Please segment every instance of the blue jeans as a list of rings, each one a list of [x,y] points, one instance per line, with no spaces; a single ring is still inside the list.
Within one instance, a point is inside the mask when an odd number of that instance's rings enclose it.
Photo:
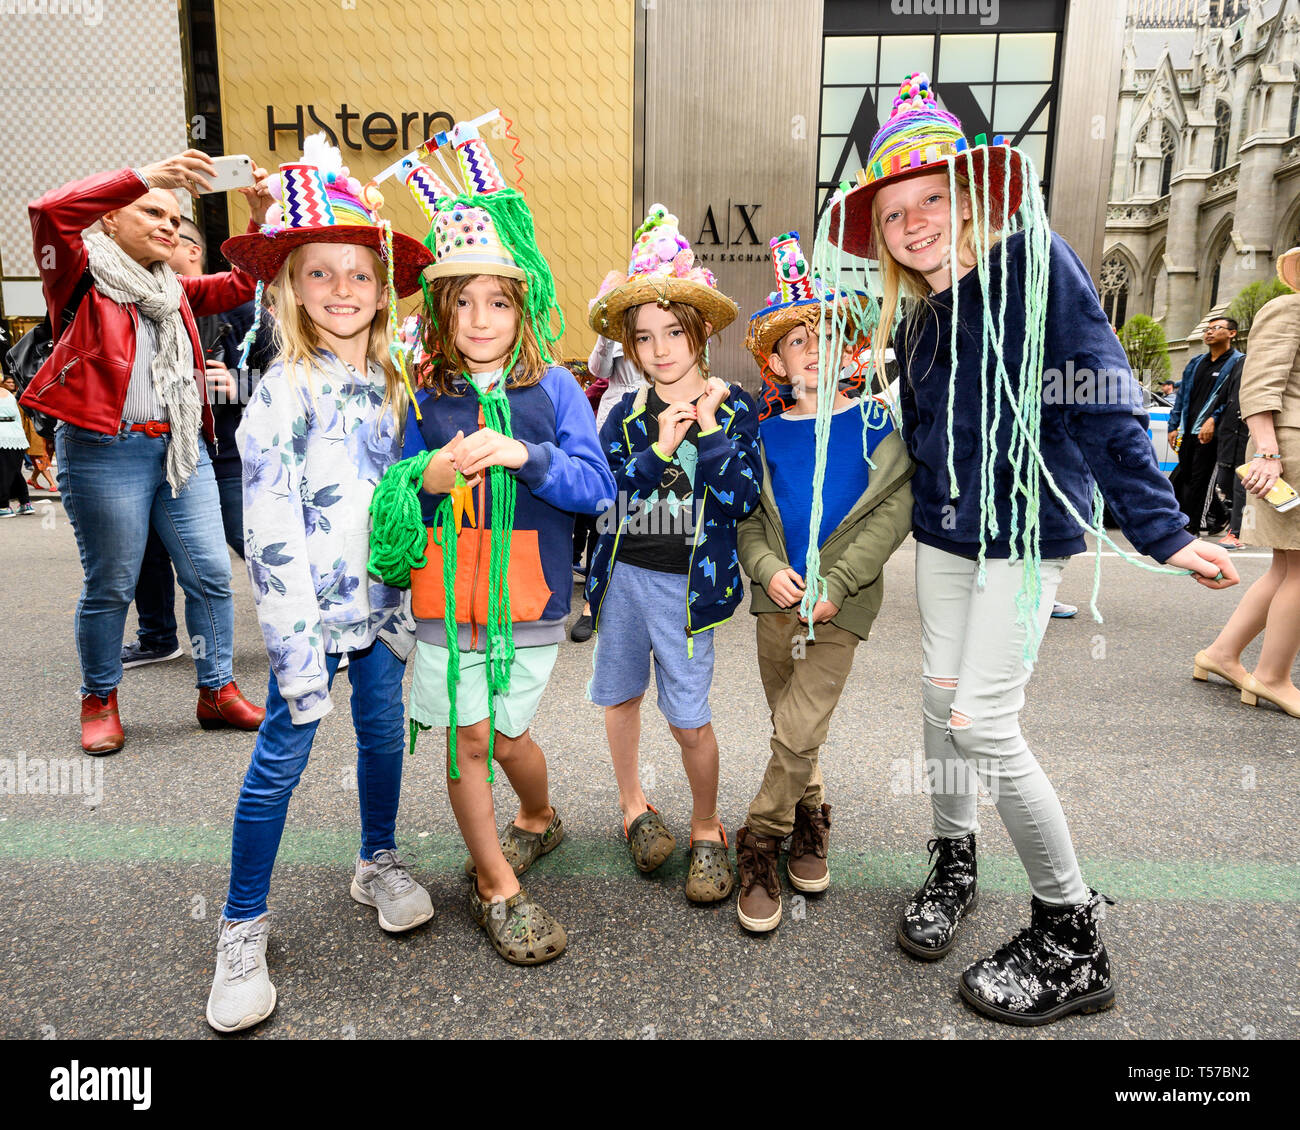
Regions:
[[[269,680],[265,719],[261,726],[236,807],[232,839],[231,879],[224,917],[231,921],[251,920],[266,913],[271,874],[281,839],[290,798],[308,761],[318,721],[295,726],[272,673]],[[395,849],[395,827],[405,743],[402,685],[405,666],[384,644],[376,642],[365,650],[350,653],[351,708],[358,748],[357,783],[361,821],[361,857],[370,860],[376,851]],[[327,653],[326,666],[332,684],[341,656]]]
[[[151,525],[174,562],[186,599],[186,620],[200,687],[219,688],[232,680],[233,614],[230,561],[221,532],[219,495],[210,460],[201,444],[197,469],[178,497],[174,497],[165,476],[166,437],[151,437],[140,431],[107,435],[64,423],[56,431],[58,478],[64,508],[74,529],[85,579],[76,612],[76,639],[82,671],[82,692],[105,697],[117,687],[122,675],[120,653],[128,608],[134,595]]]
[[[174,577],[171,560],[157,532],[151,528],[135,592],[138,620],[138,641],[147,650],[174,650],[178,645],[174,603]],[[242,478],[218,478],[217,483],[226,542],[243,560],[244,552],[242,489]]]

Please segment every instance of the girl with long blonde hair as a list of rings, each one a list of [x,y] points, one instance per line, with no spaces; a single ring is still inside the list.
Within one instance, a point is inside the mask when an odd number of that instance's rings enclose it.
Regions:
[[[369,508],[376,484],[399,455],[407,392],[387,347],[394,331],[396,298],[414,290],[429,256],[419,244],[379,223],[374,206],[322,137],[312,138],[302,163],[282,167],[276,188],[281,202],[261,232],[226,241],[222,252],[271,289],[278,356],[257,387],[236,435],[243,467],[246,558],[270,666],[267,711],[235,809],[230,886],[220,925],[215,975],[207,1007],[208,1023],[222,1033],[246,1028],[268,1017],[277,1002],[266,964],[269,882],[292,793],[307,762],[319,721],[334,708],[330,690],[342,659],[348,657],[352,715],[357,737],[361,843],[350,877],[351,898],[376,909],[382,930],[408,931],[433,917],[432,903],[396,850],[395,831],[405,730],[401,697],[405,662],[413,642],[407,596],[369,577]]]

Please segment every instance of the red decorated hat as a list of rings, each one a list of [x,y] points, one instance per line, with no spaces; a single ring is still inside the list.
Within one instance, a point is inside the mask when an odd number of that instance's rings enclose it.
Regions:
[[[908,76],[902,83],[888,119],[873,138],[865,168],[858,171],[855,182],[842,184],[844,214],[842,240],[840,234],[840,203],[833,203],[829,226],[830,239],[850,253],[868,259],[878,259],[872,223],[872,203],[881,185],[916,176],[945,171],[952,157],[957,172],[968,179],[978,207],[983,208],[986,183],[989,221],[996,225],[1003,213],[1012,217],[1019,208],[1023,194],[1025,157],[998,134],[989,145],[985,134],[976,135],[973,143],[967,143],[959,119],[938,107],[928,76],[919,72]]]
[[[268,179],[268,186],[276,200],[259,232],[231,237],[220,248],[228,260],[265,284],[276,278],[292,249],[311,243],[344,243],[368,247],[386,261],[390,234],[393,284],[400,298],[419,289],[421,272],[432,258],[430,252],[417,241],[394,231],[377,216],[384,199],[373,185],[362,186],[342,163],[341,154],[321,132],[306,139],[302,161],[280,165],[279,173]]]

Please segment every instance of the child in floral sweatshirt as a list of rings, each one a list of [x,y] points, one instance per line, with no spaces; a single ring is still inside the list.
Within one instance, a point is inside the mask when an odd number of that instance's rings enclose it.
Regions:
[[[408,930],[432,918],[432,904],[396,852],[395,827],[405,735],[401,686],[413,635],[405,595],[368,577],[369,507],[376,483],[400,452],[400,423],[407,407],[403,385],[387,353],[390,289],[404,296],[414,290],[429,254],[413,240],[391,234],[361,198],[361,187],[340,164],[338,152],[312,138],[303,163],[280,169],[283,219],[273,216],[263,232],[227,241],[222,253],[272,288],[279,353],[249,405],[237,434],[243,466],[246,555],[271,668],[267,710],[235,810],[230,888],[221,923],[215,976],[207,1009],[208,1023],[223,1033],[248,1027],[270,1016],[277,998],[266,968],[269,884],[292,792],[305,768],[319,720],[332,710],[331,683],[346,654],[358,751],[357,781],[362,833],[351,885],[352,898],[377,909],[380,927],[391,932]]]

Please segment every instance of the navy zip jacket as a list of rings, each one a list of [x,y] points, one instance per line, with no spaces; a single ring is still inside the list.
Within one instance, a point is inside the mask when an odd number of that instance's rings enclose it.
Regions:
[[[527,462],[513,473],[517,483],[511,573],[513,635],[516,646],[537,646],[562,641],[573,589],[572,570],[574,513],[599,514],[612,504],[616,487],[597,437],[592,411],[578,382],[566,368],[554,366],[534,386],[507,389],[512,436],[528,448]],[[403,458],[443,447],[460,430],[467,436],[481,428],[478,398],[462,379],[454,384],[464,395],[450,396],[423,389],[416,397],[423,418],[417,422],[414,409],[410,409],[404,437]],[[486,544],[493,496],[487,471],[473,492],[475,519],[464,522],[473,541]],[[466,609],[458,607],[461,650],[483,650],[487,642],[481,623],[465,623]],[[442,620],[417,616],[417,638],[445,647],[446,636]],[[437,507],[446,496],[419,493],[425,526],[432,526]],[[479,575],[474,580],[480,590],[487,585],[486,545],[479,544]],[[528,620],[520,619],[520,610],[532,600],[541,614]],[[473,568],[475,562],[458,559],[458,571]]]
[[[719,429],[699,436],[694,495],[704,501],[696,506],[696,526],[688,574],[688,599],[682,622],[688,638],[730,619],[743,594],[737,547],[737,525],[758,503],[762,474],[758,443],[758,419],[753,400],[734,382],[715,414]],[[600,523],[601,531],[592,558],[586,594],[592,608],[593,628],[598,630],[600,609],[616,559],[622,528],[662,480],[665,463],[653,449],[644,421],[646,394],[645,389],[626,393],[606,419],[600,434],[601,444],[614,471],[618,492],[618,504]]]
[[[1095,480],[1123,531],[1137,549],[1161,562],[1192,541],[1168,480],[1159,470],[1149,436],[1142,396],[1121,346],[1101,308],[1091,280],[1076,254],[1062,238],[1052,233],[1043,364],[1041,450],[1049,473],[1080,515],[1091,521]],[[954,383],[953,456],[959,498],[949,497],[947,423],[951,363],[952,289],[930,296],[910,325],[904,321],[895,335],[905,438],[917,468],[913,480],[915,540],[972,559],[979,554],[981,452],[985,444],[980,372],[983,309],[978,270],[971,270],[958,282],[958,369]],[[1009,558],[1012,423],[1008,397],[998,385],[995,360],[990,349],[987,427],[991,428],[997,403],[1001,403],[996,459],[991,469],[999,536],[987,543],[988,558]],[[1025,330],[1025,233],[1006,237],[1005,364],[1013,386],[1017,381]],[[1082,530],[1041,479],[1039,545],[1042,558],[1065,557],[1087,549]],[[989,304],[996,313],[1003,290],[1001,248],[995,243],[989,257]]]

